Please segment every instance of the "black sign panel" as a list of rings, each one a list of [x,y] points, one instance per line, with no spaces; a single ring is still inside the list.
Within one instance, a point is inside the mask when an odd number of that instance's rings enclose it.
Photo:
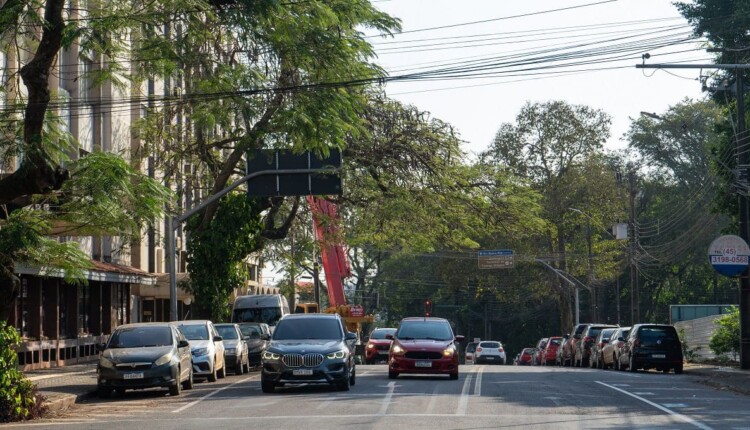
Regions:
[[[342,187],[341,178],[338,172],[342,163],[341,152],[336,149],[331,151],[328,157],[320,159],[310,152],[296,154],[286,150],[258,150],[248,153],[247,168],[247,174],[265,170],[314,169],[337,169],[336,173],[300,173],[270,174],[257,177],[247,181],[248,187],[248,195],[262,197],[287,196],[322,195],[342,195]]]

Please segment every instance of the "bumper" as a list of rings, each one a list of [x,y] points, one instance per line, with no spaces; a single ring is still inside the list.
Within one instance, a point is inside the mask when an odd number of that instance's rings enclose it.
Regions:
[[[169,387],[174,385],[178,379],[178,365],[166,364],[161,366],[148,369],[138,370],[127,370],[112,369],[100,367],[97,372],[97,386],[100,388],[111,388],[140,389],[160,387]],[[127,376],[136,377],[132,379]]]
[[[343,359],[325,359],[322,364],[316,367],[303,367],[291,368],[287,367],[280,361],[267,361],[262,363],[261,378],[266,381],[271,381],[277,384],[282,383],[305,383],[334,384],[345,381],[349,376],[347,362]]]
[[[477,363],[505,363],[505,356],[503,355],[484,355],[480,356],[475,356],[474,360],[476,364]]]
[[[377,348],[365,349],[365,355],[367,360],[377,360],[379,359],[384,360],[388,360],[389,351],[388,349],[384,350],[376,349]]]
[[[657,353],[649,352],[645,353],[635,352],[633,356],[634,359],[640,367],[648,368],[657,367],[672,367],[682,365],[683,361],[682,357],[666,353]],[[659,356],[663,354],[663,358]]]
[[[442,359],[421,360],[398,357],[390,357],[389,362],[389,371],[400,373],[429,374],[453,374],[458,372],[458,357]],[[479,359],[475,355],[475,361]],[[429,362],[429,366],[425,365]]]
[[[237,353],[225,353],[224,356],[224,362],[228,365],[234,365],[240,363],[241,359],[241,355],[235,354]]]
[[[250,365],[257,366],[261,364],[261,359],[263,351],[259,350],[254,352],[250,351],[248,354],[248,360]]]
[[[205,355],[199,356],[193,355],[192,358],[193,368],[193,372],[194,376],[203,376],[212,375],[215,363],[211,355]]]

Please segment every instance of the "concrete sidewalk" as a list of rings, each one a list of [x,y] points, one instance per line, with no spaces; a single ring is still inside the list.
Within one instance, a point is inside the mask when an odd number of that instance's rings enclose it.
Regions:
[[[721,390],[727,390],[750,396],[750,370],[742,370],[737,368],[706,364],[686,363],[684,367],[684,374],[691,376],[697,382]]]
[[[95,393],[97,381],[96,376],[96,360],[88,363],[55,368],[35,370],[24,372],[27,378],[37,385],[43,396],[47,399],[45,403],[49,412],[55,413],[66,409],[83,397]]]

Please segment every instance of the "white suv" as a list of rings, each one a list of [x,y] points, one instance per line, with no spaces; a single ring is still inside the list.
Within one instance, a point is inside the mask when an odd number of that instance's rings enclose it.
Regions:
[[[506,356],[502,343],[495,341],[482,341],[477,346],[474,355],[474,361],[476,364],[483,363],[493,363],[506,364]]]

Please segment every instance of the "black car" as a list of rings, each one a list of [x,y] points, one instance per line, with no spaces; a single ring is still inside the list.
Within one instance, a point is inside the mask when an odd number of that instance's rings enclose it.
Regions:
[[[243,323],[237,323],[247,344],[248,350],[248,360],[251,366],[257,366],[261,364],[261,356],[266,349],[270,340],[270,329],[267,323],[245,322]]]
[[[263,393],[273,393],[276,387],[289,383],[329,384],[343,391],[348,391],[351,385],[355,384],[356,369],[353,346],[357,336],[347,331],[340,316],[333,314],[291,314],[283,317],[277,324],[268,347],[262,357],[261,386]]]
[[[683,363],[682,346],[675,328],[671,325],[655,324],[637,324],[632,327],[628,338],[624,344],[620,359],[621,368],[627,367],[632,372],[642,369],[646,370],[652,368],[668,373],[672,368],[677,375],[683,372]]]
[[[169,388],[170,395],[179,395],[182,388],[191,389],[193,385],[190,344],[177,327],[170,323],[140,323],[123,325],[116,328],[106,344],[96,345],[101,352],[97,370],[97,387],[100,397],[108,397],[114,389],[121,394],[127,389],[141,389],[159,387]]]

